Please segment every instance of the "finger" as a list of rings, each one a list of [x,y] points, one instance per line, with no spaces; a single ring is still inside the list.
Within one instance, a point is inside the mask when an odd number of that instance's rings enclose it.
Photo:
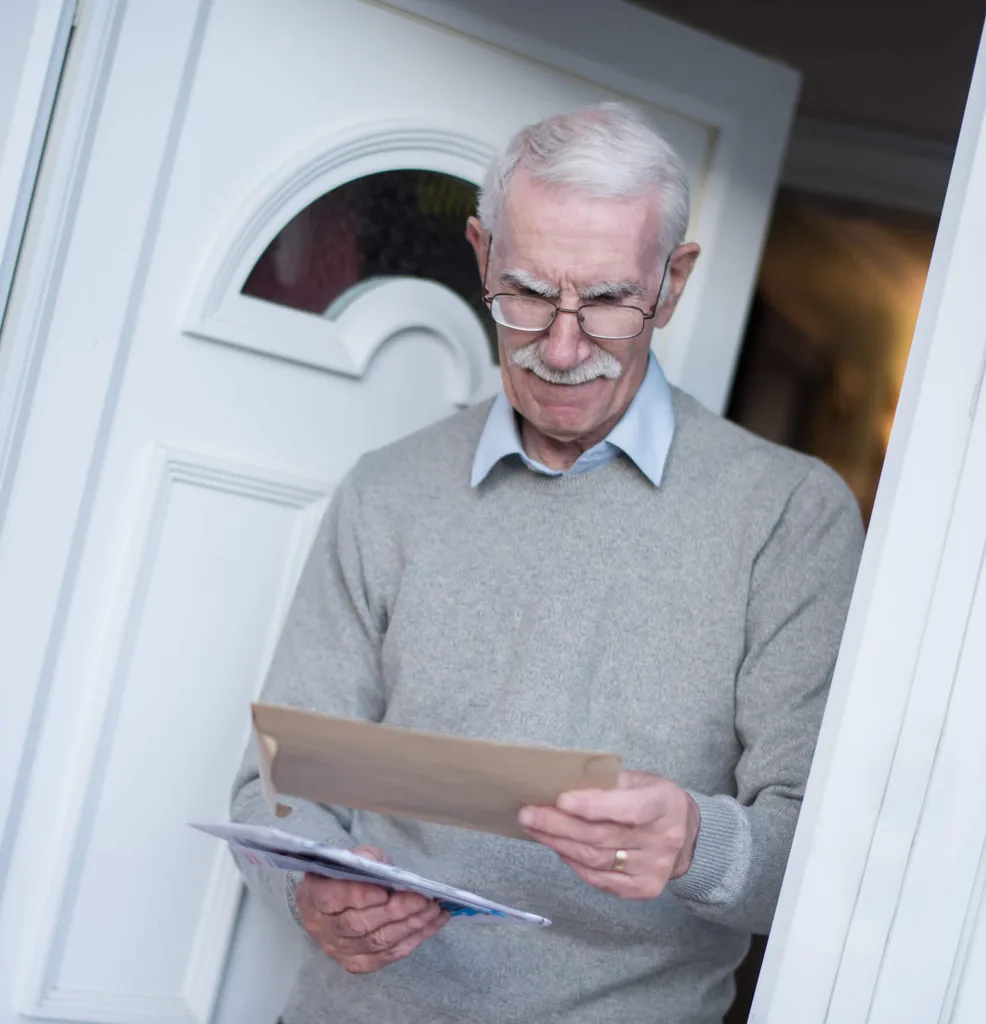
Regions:
[[[639,866],[642,855],[642,851],[617,847],[597,847],[580,842],[538,833],[531,832],[532,837],[552,849],[568,863],[576,863],[589,869],[600,871],[613,871],[616,864],[618,850],[623,849],[627,856],[623,863],[622,873],[633,873],[633,865]]]
[[[685,795],[674,783],[653,776],[650,784],[642,784],[609,790],[578,790],[565,793],[558,798],[556,805],[562,811],[589,821],[607,821],[630,825],[639,825],[654,821],[674,810],[679,792]]]
[[[402,922],[437,908],[438,904],[418,895],[419,894],[393,894],[386,904],[364,910],[348,910],[327,920],[328,929],[340,937],[361,938],[386,926]],[[396,896],[413,896],[417,899],[397,899]]]
[[[365,908],[349,908],[334,916],[328,926],[333,933],[346,937],[361,937],[377,930],[386,925],[405,920],[424,911],[430,906],[438,906],[417,892],[389,893],[389,897],[384,903]]]
[[[312,874],[305,874],[303,883],[306,887],[314,910],[324,914],[337,914],[349,909],[359,910],[384,905],[390,897],[388,890],[374,884],[334,879]]]
[[[641,900],[657,898],[664,889],[668,880],[668,871],[658,868],[641,875],[633,875],[624,872],[602,871],[592,869],[562,856],[561,860],[570,866],[581,880],[598,889],[620,898]]]
[[[609,822],[593,822],[550,807],[523,808],[519,817],[520,824],[529,832],[577,842],[596,847],[608,847],[614,849],[637,845],[633,840],[633,827]]]
[[[347,950],[354,954],[375,953],[382,953],[394,947],[422,930],[431,926],[442,914],[441,908],[435,902],[418,913],[402,920],[389,922],[371,932],[357,937],[341,936],[338,940],[339,948]]]
[[[353,882],[339,879],[330,879],[316,874],[306,874],[305,878],[311,885],[312,902],[315,909],[322,913],[339,913],[349,908],[357,909],[380,905],[386,902],[390,894],[388,890],[370,883]],[[356,847],[353,852],[380,863],[391,864],[391,860],[385,852],[378,847],[366,845]]]
[[[352,956],[340,957],[339,961],[348,972],[355,974],[371,973],[410,955],[425,941],[435,935],[449,920],[448,912],[442,912],[436,920],[423,929],[382,953],[373,954],[369,953]]]

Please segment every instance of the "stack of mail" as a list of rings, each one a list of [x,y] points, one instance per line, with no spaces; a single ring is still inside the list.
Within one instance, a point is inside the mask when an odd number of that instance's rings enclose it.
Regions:
[[[550,925],[550,919],[493,902],[483,897],[356,854],[351,851],[332,847],[278,830],[259,826],[234,824],[212,825],[196,824],[192,827],[227,841],[248,862],[268,867],[312,873],[326,877],[370,883],[392,890],[413,891],[440,902],[453,916],[466,916],[497,922],[515,922],[544,926]]]

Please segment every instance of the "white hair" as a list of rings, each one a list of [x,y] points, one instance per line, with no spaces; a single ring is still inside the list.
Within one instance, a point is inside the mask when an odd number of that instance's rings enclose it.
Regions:
[[[527,171],[535,181],[573,188],[595,198],[635,199],[656,192],[660,203],[660,258],[663,262],[684,239],[688,224],[690,203],[687,175],[682,160],[660,132],[639,111],[620,103],[604,103],[548,118],[520,130],[509,141],[490,166],[479,195],[478,214],[483,226],[495,236],[511,180],[518,167]]]

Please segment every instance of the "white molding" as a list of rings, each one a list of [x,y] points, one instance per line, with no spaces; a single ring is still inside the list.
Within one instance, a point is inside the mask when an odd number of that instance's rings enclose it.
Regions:
[[[940,215],[955,152],[955,146],[819,120],[801,118],[795,121],[781,175],[782,186],[834,197],[934,215]]]
[[[980,51],[882,478],[799,824],[751,1017],[754,1024],[840,1024],[940,1020],[950,988],[951,957],[960,948],[986,825],[981,818],[981,779],[974,768],[955,771],[970,745],[982,746],[978,730],[958,736],[948,722],[982,678],[970,679],[963,659],[976,656],[964,623],[976,622],[973,604],[986,523],[986,491],[981,484],[986,412],[981,386],[986,359],[986,310],[981,299],[986,263],[986,45]],[[937,856],[929,869],[928,850]]]
[[[429,125],[398,121],[387,121],[356,127],[319,141],[290,160],[263,184],[232,219],[203,270],[194,277],[202,284],[195,290],[182,329],[187,334],[350,377],[361,378],[377,349],[393,334],[386,329],[410,326],[391,315],[368,317],[363,295],[339,317],[319,316],[243,295],[241,288],[259,258],[283,227],[314,200],[353,180],[373,173],[405,168],[437,171],[479,184],[494,152],[490,146],[470,136]],[[433,282],[417,282],[430,288],[429,303],[437,313],[419,325],[434,332],[456,358],[459,372],[451,401],[464,405],[483,396],[489,362],[487,337],[477,317],[460,297]],[[378,311],[389,305],[388,291],[401,290],[413,317],[414,297],[410,281],[383,281],[371,294]]]
[[[2,323],[33,192],[78,0],[38,0],[33,27],[8,128],[0,142],[0,323]],[[0,32],[3,32],[4,16],[0,10]]]
[[[52,833],[62,837],[46,871],[47,897],[39,908],[33,954],[28,960],[22,981],[22,1012],[29,1015],[102,1024],[208,1024],[223,972],[241,890],[240,876],[225,846],[216,847],[196,931],[189,945],[186,975],[181,993],[166,996],[123,992],[63,990],[57,984],[63,941],[69,932],[81,866],[99,804],[106,762],[111,750],[115,718],[122,696],[173,488],[180,483],[241,498],[272,503],[299,510],[290,542],[291,551],[266,647],[270,651],[331,488],[327,483],[299,478],[280,471],[160,446],[150,458],[144,510],[137,518],[131,544],[130,577],[121,585],[100,668],[86,702],[86,717],[80,726],[69,774],[74,781],[62,819]],[[259,691],[266,663],[259,668],[254,690]],[[243,743],[245,748],[248,729],[244,727]]]
[[[982,725],[986,717],[986,579],[983,572],[986,553],[986,403],[982,396],[969,444],[895,762],[885,798],[888,806],[910,807],[910,814],[884,815],[874,839],[859,899],[860,906],[873,905],[875,886],[898,885],[893,921],[882,944],[870,1011],[873,1021],[946,1020],[977,917],[981,910],[982,863],[986,842],[986,802],[982,798],[982,780],[986,775],[986,753]],[[862,922],[857,914],[847,940],[847,961],[856,949],[868,957],[871,937],[862,937]],[[922,957],[920,987],[907,985],[915,967],[915,936],[934,935],[934,941]],[[837,986],[836,999],[851,990],[845,979]],[[906,846],[899,841],[907,828],[914,839]]]
[[[204,455],[200,453],[188,453],[176,448],[161,447],[156,458],[164,468],[159,474],[171,483],[184,483],[237,496],[250,498],[293,508],[304,508],[325,498],[328,493],[327,486],[321,482],[298,477],[275,469],[236,462],[229,459]]]
[[[83,1022],[87,1024],[207,1024],[207,1018],[198,1017],[182,997],[155,997],[151,998],[125,993],[94,993],[82,990],[60,990],[52,995],[42,1008],[31,1013],[42,1019]]]
[[[968,901],[966,915],[955,958],[941,1017],[950,1024],[976,1024],[980,1019],[984,995],[983,942],[986,937],[986,843],[980,853],[979,863],[971,897]]]
[[[222,979],[244,886],[242,876],[234,863],[227,847],[221,845],[215,854],[198,924],[189,949],[188,961],[180,999],[189,1012],[196,1024],[209,1024]],[[254,699],[259,695],[261,682],[258,678]]]

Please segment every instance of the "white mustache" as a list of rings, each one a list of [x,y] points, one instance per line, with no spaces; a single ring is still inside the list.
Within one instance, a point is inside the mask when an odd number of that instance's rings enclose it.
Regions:
[[[548,366],[544,361],[540,351],[541,341],[534,341],[508,353],[508,359],[512,365],[528,370],[543,380],[551,384],[572,386],[587,383],[600,377],[611,379],[618,379],[623,371],[622,364],[610,353],[593,343],[593,350],[590,356],[575,366],[561,370]]]

